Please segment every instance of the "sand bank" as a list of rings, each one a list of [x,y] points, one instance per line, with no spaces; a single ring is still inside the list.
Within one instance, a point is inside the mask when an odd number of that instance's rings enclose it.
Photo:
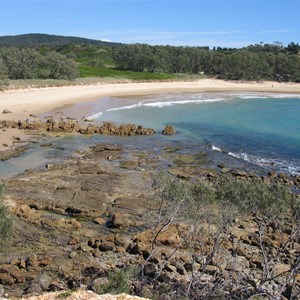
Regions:
[[[88,102],[94,100],[107,96],[131,96],[168,93],[199,92],[260,92],[283,93],[300,93],[300,84],[292,83],[264,82],[254,82],[228,81],[212,79],[201,79],[203,80],[187,81],[159,82],[150,82],[136,83],[132,82],[126,83],[101,83],[90,85],[38,88],[30,88],[14,90],[9,90],[0,92],[0,120],[17,120],[29,118],[31,114],[38,115],[68,104]],[[4,144],[11,146],[14,133],[7,132],[0,132],[0,148]],[[4,109],[9,109],[12,113],[6,114],[1,114]]]

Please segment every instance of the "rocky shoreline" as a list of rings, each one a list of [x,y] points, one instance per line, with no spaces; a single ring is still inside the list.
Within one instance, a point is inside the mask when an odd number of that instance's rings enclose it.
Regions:
[[[157,212],[157,207],[152,200],[156,192],[152,182],[161,169],[172,178],[176,178],[183,182],[214,182],[226,174],[237,181],[247,181],[257,180],[270,184],[280,184],[289,188],[300,189],[300,177],[272,172],[263,177],[241,170],[236,170],[220,163],[217,170],[209,168],[197,155],[183,156],[178,149],[166,148],[160,157],[150,150],[127,149],[123,146],[112,144],[97,144],[59,164],[49,164],[41,170],[28,170],[21,174],[5,180],[4,203],[9,206],[15,221],[14,233],[9,243],[0,247],[0,284],[9,298],[40,294],[52,291],[75,290],[84,285],[87,289],[96,292],[108,283],[110,271],[126,271],[128,267],[142,268],[143,274],[135,275],[128,281],[131,293],[154,299],[180,299],[192,281],[190,299],[208,299],[204,291],[210,291],[212,296],[223,295],[224,299],[241,299],[249,292],[257,290],[264,293],[265,298],[269,295],[288,299],[300,290],[299,264],[300,246],[299,224],[289,211],[281,221],[265,220],[263,239],[261,233],[262,218],[258,215],[251,215],[241,218],[235,218],[228,229],[221,232],[216,255],[210,260],[215,241],[209,233],[216,225],[205,222],[209,229],[204,231],[192,242],[197,244],[192,255],[185,241],[188,226],[184,220],[173,222],[157,235],[153,253],[153,213]],[[76,120],[49,120],[45,122],[27,120],[22,122],[1,121],[2,127],[13,127],[53,132],[69,132],[125,135],[154,134],[152,130],[133,125],[117,126],[108,122],[100,126],[89,124],[83,129]],[[269,278],[265,278],[266,263],[268,263]],[[165,132],[174,133],[170,128],[165,128]]]

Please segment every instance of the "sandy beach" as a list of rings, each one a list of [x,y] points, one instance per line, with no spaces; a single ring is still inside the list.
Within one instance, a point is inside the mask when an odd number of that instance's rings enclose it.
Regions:
[[[42,88],[30,88],[4,91],[0,92],[0,120],[21,120],[30,117],[30,114],[38,115],[68,104],[89,102],[90,101],[99,99],[106,96],[123,96],[144,95],[166,93],[201,92],[259,92],[282,93],[300,93],[300,83],[260,82],[238,82],[210,79],[201,79],[203,80],[187,81],[157,82],[149,82],[109,83],[101,83],[90,85],[56,87]],[[7,144],[11,148],[13,140],[12,134],[0,132],[0,150],[3,150],[3,144]],[[2,114],[4,108],[13,113]]]

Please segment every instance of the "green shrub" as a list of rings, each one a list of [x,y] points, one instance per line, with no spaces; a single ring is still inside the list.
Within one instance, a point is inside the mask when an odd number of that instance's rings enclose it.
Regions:
[[[273,185],[269,185],[258,179],[250,180],[237,180],[228,176],[223,176],[216,182],[216,190],[218,202],[223,206],[228,206],[235,205],[241,213],[260,213],[267,216],[281,216],[289,209],[292,198],[290,191],[285,187],[279,184]]]
[[[128,267],[124,269],[117,269],[108,273],[108,283],[98,287],[97,293],[100,294],[104,294],[108,293],[113,294],[117,294],[124,293],[129,294],[131,289],[130,282],[130,281],[135,275],[135,269],[131,267]]]
[[[8,210],[3,204],[2,198],[3,186],[0,186],[0,241],[6,240],[11,236],[13,229],[13,220],[8,211]]]

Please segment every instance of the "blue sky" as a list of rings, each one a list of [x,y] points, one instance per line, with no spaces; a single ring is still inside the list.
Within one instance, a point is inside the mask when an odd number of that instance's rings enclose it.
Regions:
[[[251,44],[262,42],[281,42],[285,45],[292,41],[298,43],[300,42],[300,28],[299,24],[300,0],[162,0],[43,0],[0,0],[0,35],[11,35],[27,33],[42,33],[77,36],[128,43],[139,43],[200,46],[242,47]]]

